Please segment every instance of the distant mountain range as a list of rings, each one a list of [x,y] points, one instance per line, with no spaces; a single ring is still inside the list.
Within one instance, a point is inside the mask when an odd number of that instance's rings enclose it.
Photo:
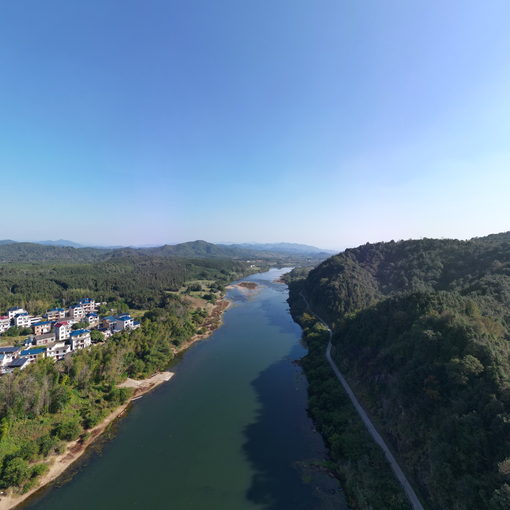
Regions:
[[[319,249],[311,246],[289,243],[255,244],[215,244],[200,240],[172,245],[166,245],[155,247],[86,247],[74,242],[65,240],[47,241],[32,243],[7,240],[0,241],[0,262],[70,261],[87,262],[123,257],[136,257],[151,256],[155,257],[206,258],[263,259],[305,259],[316,263],[328,257],[332,252]]]

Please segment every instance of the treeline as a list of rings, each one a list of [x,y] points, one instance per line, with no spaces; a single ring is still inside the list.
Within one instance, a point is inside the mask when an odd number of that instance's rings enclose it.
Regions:
[[[23,306],[33,313],[41,313],[55,305],[69,304],[84,296],[92,296],[101,301],[116,302],[124,302],[130,308],[149,309],[160,307],[165,298],[166,292],[178,290],[186,281],[194,279],[209,279],[224,284],[245,274],[248,266],[244,262],[225,259],[175,259],[143,256],[145,257],[120,257],[106,261],[86,263],[52,262],[26,263],[12,263],[0,265],[0,311],[15,305]]]
[[[325,317],[334,327],[334,358],[369,409],[421,490],[431,507],[458,510],[486,509],[501,510],[510,508],[510,245],[508,233],[465,241],[427,239],[414,241],[368,244],[332,257],[310,272],[301,285],[316,312]]]
[[[199,312],[192,312],[178,296],[166,296],[163,306],[146,313],[140,328],[134,331],[116,334],[108,342],[77,353],[58,363],[48,359],[40,360],[23,370],[0,377],[0,488],[16,487],[23,492],[29,490],[36,481],[37,477],[47,470],[44,460],[49,454],[62,452],[66,441],[87,437],[87,430],[98,424],[112,409],[125,402],[131,393],[131,389],[119,388],[118,384],[127,377],[142,378],[166,368],[174,356],[175,348],[190,339],[205,319]]]
[[[301,271],[294,271],[289,280],[291,290],[289,302],[293,318],[303,327],[303,339],[306,343],[309,353],[300,361],[309,383],[308,390],[309,400],[308,409],[318,429],[328,446],[330,458],[326,466],[341,481],[349,507],[358,510],[410,510],[410,506],[402,489],[394,477],[381,449],[375,444],[346,394],[338,381],[324,355],[329,338],[328,332],[322,324],[306,311],[304,302],[299,294],[300,288],[298,284],[294,285]]]

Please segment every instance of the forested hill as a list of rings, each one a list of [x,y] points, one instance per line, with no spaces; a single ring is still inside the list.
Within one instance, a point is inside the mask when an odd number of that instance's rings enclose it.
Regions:
[[[330,258],[311,271],[298,288],[306,293],[315,311],[325,317],[334,327],[334,357],[377,420],[428,501],[430,508],[461,510],[502,510],[510,507],[510,236],[506,233],[465,241],[428,239],[363,245]]]
[[[280,262],[286,264],[292,264],[304,262],[315,264],[324,259],[330,254],[313,247],[305,247],[290,249],[284,242],[279,245],[261,245],[257,247],[253,245],[248,246],[215,244],[200,240],[172,245],[166,245],[148,248],[95,248],[71,246],[72,242],[64,241],[69,245],[63,246],[59,242],[29,243],[5,240],[0,242],[0,263],[11,262],[40,262],[53,261],[94,262],[120,258],[133,257],[137,258],[144,257],[175,258],[203,258],[258,259],[270,262]]]

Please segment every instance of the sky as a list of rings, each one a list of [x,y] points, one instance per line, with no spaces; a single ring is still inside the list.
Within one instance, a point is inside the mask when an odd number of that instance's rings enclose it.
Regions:
[[[0,4],[0,239],[28,240],[67,239],[87,244],[124,245],[164,244],[203,239],[213,242],[301,242],[335,250],[368,242],[427,237],[467,238],[510,230],[510,2],[458,0],[136,0],[22,0]]]

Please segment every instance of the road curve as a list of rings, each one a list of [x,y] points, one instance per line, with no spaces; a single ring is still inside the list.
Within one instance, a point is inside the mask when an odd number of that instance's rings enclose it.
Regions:
[[[342,385],[372,438],[382,449],[396,477],[403,488],[411,505],[414,510],[425,510],[408,480],[398,463],[383,439],[376,429],[363,407],[362,407],[348,383],[336,365],[331,355],[332,345],[332,331],[326,322],[312,310],[307,299],[302,292],[300,294],[306,304],[309,311],[327,328],[329,335],[329,339],[325,355],[336,376]]]

